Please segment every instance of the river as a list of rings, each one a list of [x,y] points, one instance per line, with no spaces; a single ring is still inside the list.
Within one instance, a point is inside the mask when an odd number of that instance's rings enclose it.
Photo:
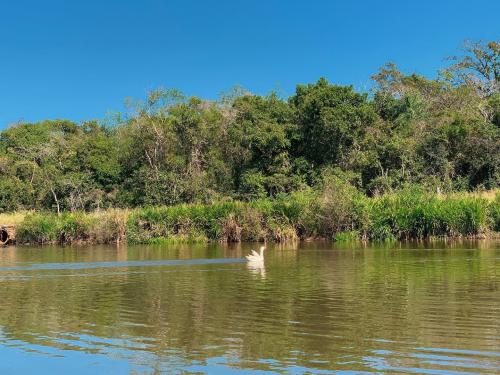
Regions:
[[[407,373],[418,374],[499,374],[500,362],[500,241],[463,242],[403,243],[337,245],[319,242],[268,246],[264,267],[249,267],[242,259],[253,246],[190,245],[168,246],[15,247],[0,249],[0,373],[51,374],[187,373],[240,374],[254,373],[319,374]]]

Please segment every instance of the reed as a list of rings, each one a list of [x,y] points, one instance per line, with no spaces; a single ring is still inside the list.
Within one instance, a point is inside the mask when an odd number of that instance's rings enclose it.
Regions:
[[[369,211],[369,237],[373,239],[418,239],[437,236],[442,237],[476,236],[484,234],[490,230],[488,223],[488,199],[477,196],[467,195],[461,197],[455,195],[447,197],[443,197],[415,190],[407,190],[396,193],[372,199],[367,207]]]
[[[53,243],[67,244],[74,243],[110,243],[124,241],[126,233],[126,224],[128,217],[128,210],[123,210],[111,209],[104,211],[99,211],[88,213],[83,212],[65,213],[61,215],[57,215],[53,213],[43,212],[27,214],[22,221],[18,224],[16,241],[20,243],[44,244]]]
[[[309,238],[321,238],[339,241],[368,240],[401,240],[437,237],[481,237],[500,230],[500,195],[462,194],[439,195],[430,193],[418,188],[411,188],[380,196],[368,198],[350,186],[335,186],[318,191],[307,190],[279,196],[272,200],[258,200],[250,202],[233,201],[210,204],[187,204],[165,207],[148,207],[131,210],[112,209],[87,213],[83,212],[65,213],[61,215],[45,212],[11,214],[18,222],[17,240],[21,243],[115,243],[125,241],[132,243],[197,243],[211,241],[225,242],[266,241],[283,242]]]
[[[493,231],[500,232],[500,192],[497,192],[494,199],[490,202],[488,209],[489,211],[490,225],[493,230]]]

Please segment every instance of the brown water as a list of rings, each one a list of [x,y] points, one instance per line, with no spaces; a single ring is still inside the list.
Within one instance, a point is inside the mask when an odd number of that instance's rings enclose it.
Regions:
[[[377,246],[343,246],[320,243],[269,247],[264,268],[249,268],[241,259],[250,247],[191,246],[165,247],[7,248],[0,251],[0,373],[98,374],[103,373],[228,373],[356,374],[365,373],[500,374],[500,242],[464,242],[457,244],[397,244]]]

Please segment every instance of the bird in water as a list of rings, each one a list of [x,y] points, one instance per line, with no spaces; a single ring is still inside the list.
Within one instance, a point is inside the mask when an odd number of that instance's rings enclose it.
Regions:
[[[250,255],[245,256],[248,262],[258,263],[259,262],[263,262],[264,260],[264,254],[265,246],[261,246],[260,249],[260,253],[259,253],[254,250],[253,249]]]

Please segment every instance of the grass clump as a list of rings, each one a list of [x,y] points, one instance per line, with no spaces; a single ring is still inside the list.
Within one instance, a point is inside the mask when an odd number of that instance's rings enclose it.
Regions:
[[[334,238],[336,242],[351,242],[359,240],[361,237],[360,232],[356,230],[352,230],[354,231],[349,231],[339,232],[335,234]]]
[[[131,243],[160,244],[201,243],[209,241],[227,242],[260,241],[284,242],[309,238],[324,238],[338,241],[369,240],[396,240],[419,239],[431,237],[478,237],[500,229],[500,193],[495,196],[478,194],[449,195],[433,194],[419,188],[409,188],[380,196],[368,197],[361,193],[352,185],[333,176],[319,191],[308,190],[280,195],[273,200],[265,199],[248,202],[233,201],[210,204],[184,204],[166,207],[147,207],[131,211],[114,209],[87,213],[82,212],[64,213],[60,215],[45,212],[25,214],[17,229],[17,241],[23,243],[114,243],[126,240]]]
[[[59,222],[57,219],[57,215],[50,213],[36,213],[27,215],[17,228],[16,235],[16,241],[23,243],[35,243],[44,244],[57,242],[59,235]]]
[[[130,216],[127,225],[127,239],[133,243],[150,243],[155,241],[182,238],[192,238],[223,242],[262,241],[268,240],[281,242],[299,238],[297,228],[304,209],[304,203],[298,195],[294,195],[278,197],[274,200],[261,200],[250,202],[224,202],[207,205],[195,204],[155,208],[147,208],[135,210]]]
[[[490,221],[490,225],[493,230],[493,231],[500,232],[500,192],[497,192],[494,199],[490,202],[488,209],[489,217]]]
[[[28,214],[17,228],[16,240],[21,243],[45,244],[52,243],[68,244],[75,243],[106,243],[119,242],[125,238],[125,226],[127,219],[127,211],[111,209],[112,210],[89,213],[82,212],[66,213],[59,215],[45,212]]]
[[[149,244],[162,245],[185,244],[205,243],[209,240],[202,234],[195,235],[195,233],[188,235],[173,235],[169,237],[156,237],[148,239],[146,243]]]
[[[463,197],[454,196],[446,197],[441,197],[418,190],[412,189],[372,199],[369,206],[369,214],[371,222],[369,237],[375,239],[419,239],[434,236],[446,237],[469,236],[476,236],[485,233],[488,229],[488,200],[477,196],[468,195]]]

